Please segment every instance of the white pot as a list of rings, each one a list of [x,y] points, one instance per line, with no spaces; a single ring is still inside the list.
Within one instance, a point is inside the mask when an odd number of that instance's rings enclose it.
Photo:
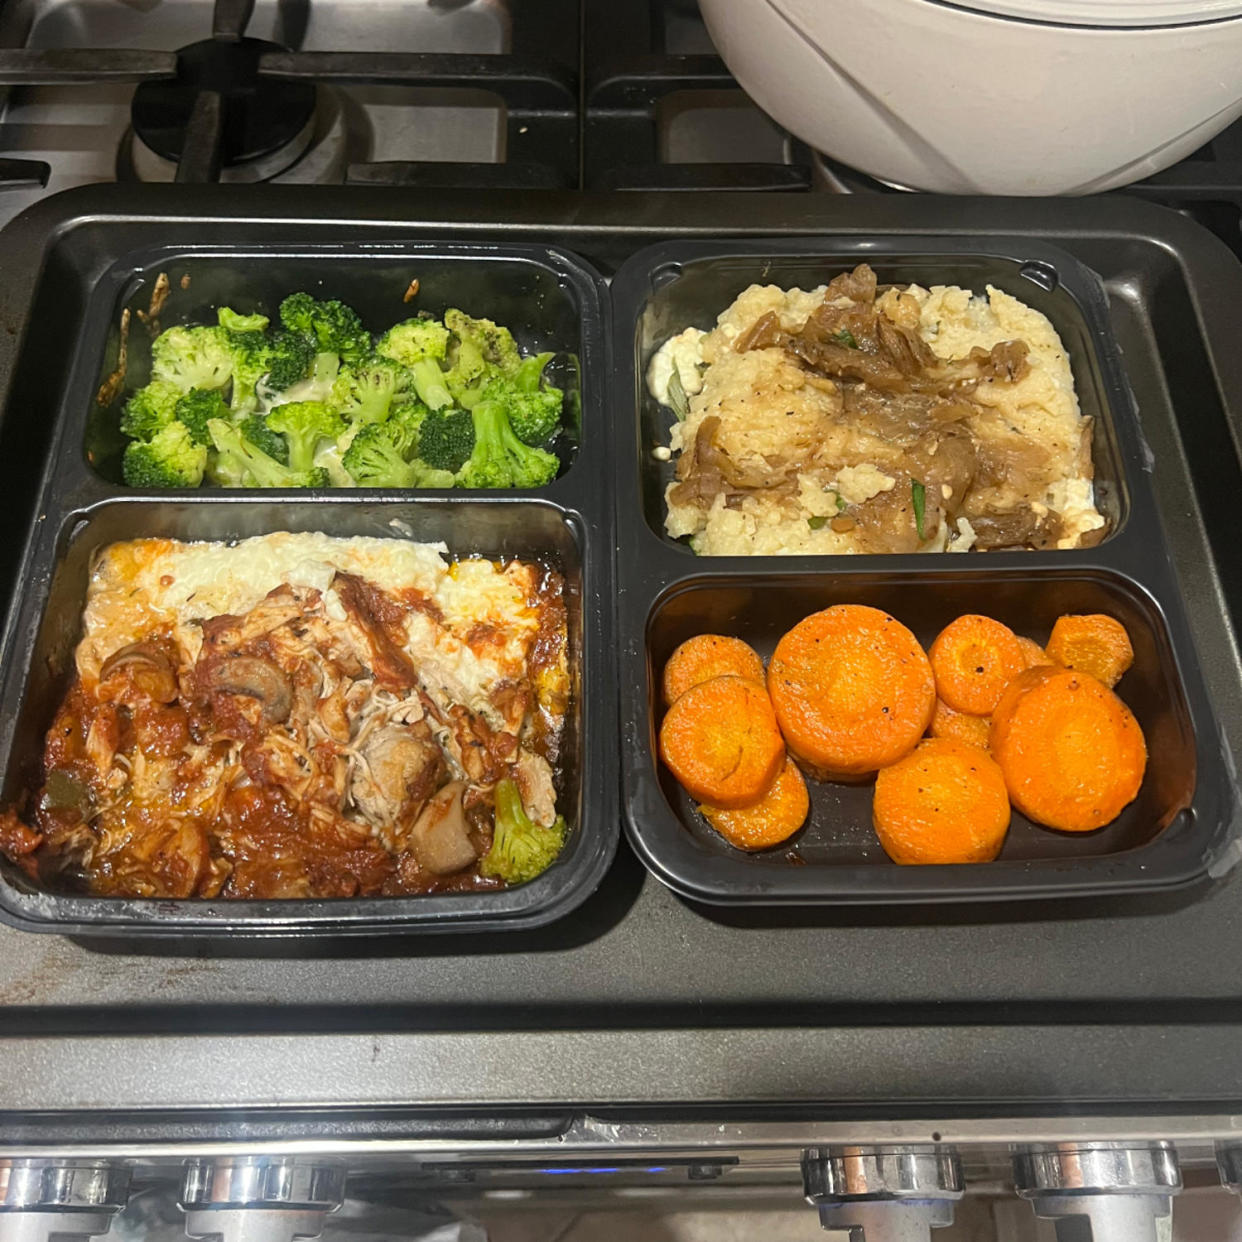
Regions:
[[[743,89],[780,124],[817,150],[878,178],[913,188],[956,194],[1042,195],[1094,193],[1130,183],[1179,161],[1242,115],[1242,17],[1193,24],[1128,28],[1030,22],[925,0],[699,0],[713,42]]]

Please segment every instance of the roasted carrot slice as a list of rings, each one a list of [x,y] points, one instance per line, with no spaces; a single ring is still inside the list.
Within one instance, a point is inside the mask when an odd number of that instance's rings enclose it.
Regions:
[[[1142,730],[1128,707],[1106,686],[1087,673],[1055,667],[1036,667],[1021,673],[1006,690],[994,713],[989,749],[1002,769],[1013,805],[1034,822],[1067,832],[1090,832],[1113,821],[1138,794],[1146,768],[1147,752]]]
[[[1018,635],[1017,640],[1023,654],[1025,668],[1049,665],[1056,663],[1038,643],[1031,639]]]
[[[807,617],[781,638],[769,666],[768,685],[781,729],[792,752],[805,767],[824,778],[857,779],[897,761],[913,748],[930,723],[935,697],[931,666],[915,637],[905,626],[881,610],[859,605],[837,605]]]
[[[937,699],[930,728],[932,737],[947,738],[987,749],[991,723],[990,717],[976,716],[960,712],[950,707],[942,699]]]
[[[788,839],[801,828],[809,812],[809,797],[804,778],[793,759],[786,758],[784,765],[768,793],[752,807],[729,810],[702,804],[699,809],[711,826],[736,848],[751,851],[772,847]]]
[[[948,738],[930,738],[893,766],[881,770],[877,776],[873,807],[873,825],[884,849],[895,862],[906,864],[933,864],[983,862],[994,859],[1001,849],[1010,821],[1010,803],[1001,769],[983,749]]]
[[[1128,634],[1123,625],[1114,618],[1104,614],[1062,615],[1054,624],[1047,648],[1049,656],[1059,665],[1089,674],[1110,688],[1114,687],[1134,662],[1134,653]]]
[[[785,750],[768,694],[762,684],[733,674],[700,683],[679,696],[666,713],[660,732],[660,752],[669,769],[693,798],[727,810],[755,805],[768,792],[779,773],[785,758]]]
[[[941,631],[929,650],[938,696],[955,710],[981,716],[989,714],[994,708],[1008,682],[1025,667],[1023,651],[1015,634],[1006,625],[985,616],[967,614],[957,618]]]
[[[662,689],[665,703],[670,704],[692,686],[719,676],[733,674],[764,683],[765,675],[761,659],[750,646],[738,638],[714,634],[701,634],[688,639],[677,647],[666,663],[663,674]]]

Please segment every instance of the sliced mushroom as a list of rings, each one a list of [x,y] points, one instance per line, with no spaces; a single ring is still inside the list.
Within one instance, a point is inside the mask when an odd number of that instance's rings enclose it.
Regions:
[[[176,699],[178,691],[176,676],[171,660],[165,653],[150,643],[138,642],[121,648],[111,654],[101,666],[99,676],[101,684],[122,669],[128,669],[134,685],[158,703],[170,703]]]
[[[438,792],[428,803],[411,829],[410,846],[421,867],[438,875],[447,875],[461,870],[475,862],[477,856],[469,836],[469,828],[462,804],[462,794],[465,788],[464,782],[451,782]]]
[[[262,720],[267,725],[283,722],[289,717],[293,700],[293,692],[288,677],[273,663],[260,657],[248,656],[238,656],[214,662],[209,665],[205,678],[206,687],[210,690],[244,695],[255,699],[262,704]]]

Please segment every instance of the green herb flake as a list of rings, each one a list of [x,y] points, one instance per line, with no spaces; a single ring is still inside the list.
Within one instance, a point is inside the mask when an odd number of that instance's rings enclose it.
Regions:
[[[816,530],[822,529],[827,524],[829,520],[827,516],[818,515],[807,518],[809,529]]]
[[[668,384],[668,404],[673,411],[678,421],[684,421],[689,414],[689,401],[682,383],[678,367],[675,363]]]
[[[925,488],[922,482],[911,478],[911,493],[917,534],[920,542],[926,539],[924,524],[925,512]]]
[[[848,329],[843,328],[834,334],[834,339],[839,343],[851,349],[859,349],[858,341]]]
[[[838,513],[842,513],[848,508],[847,503],[843,497],[837,492],[835,499]]]

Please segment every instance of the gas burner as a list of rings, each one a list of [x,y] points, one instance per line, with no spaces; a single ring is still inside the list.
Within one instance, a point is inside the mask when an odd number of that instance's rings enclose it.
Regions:
[[[222,167],[218,179],[221,183],[242,184],[264,181],[301,184],[340,184],[345,180],[350,140],[346,113],[339,91],[329,86],[318,90],[315,112],[309,123],[291,141],[264,156],[243,163]],[[118,162],[118,179],[151,183],[170,183],[176,180],[178,164],[153,150],[130,128],[121,141]]]
[[[192,121],[205,110],[219,109],[219,166],[224,180],[263,181],[288,168],[304,153],[314,131],[316,88],[308,83],[261,76],[258,68],[263,54],[285,52],[279,44],[251,38],[231,40],[212,38],[191,44],[178,51],[176,78],[143,82],[134,91],[131,111],[135,142],[135,163],[142,147],[158,158],[175,164],[182,159]],[[235,177],[224,177],[225,171],[234,171]]]

